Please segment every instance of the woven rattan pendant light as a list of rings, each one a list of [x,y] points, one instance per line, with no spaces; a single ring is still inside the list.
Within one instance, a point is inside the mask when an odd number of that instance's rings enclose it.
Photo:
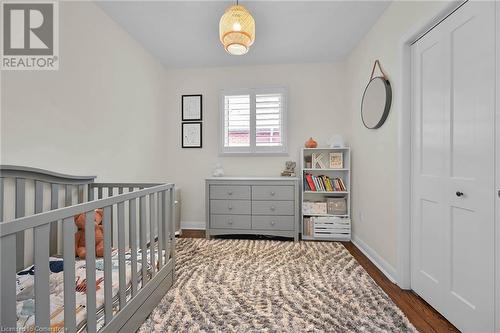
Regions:
[[[220,20],[219,27],[220,39],[226,51],[233,55],[243,55],[247,53],[250,46],[254,43],[255,37],[255,22],[248,10],[237,2],[237,4],[229,7],[221,18]]]

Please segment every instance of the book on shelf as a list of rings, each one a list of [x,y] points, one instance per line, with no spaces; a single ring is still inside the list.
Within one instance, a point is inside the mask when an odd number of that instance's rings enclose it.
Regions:
[[[309,186],[309,191],[316,191],[316,188],[311,174],[306,173],[305,177]]]
[[[313,222],[310,217],[305,217],[303,221],[303,235],[306,236],[313,236],[314,232],[314,229]]]
[[[346,191],[346,187],[342,179],[337,177],[338,178],[331,178],[325,175],[315,176],[309,173],[305,173],[304,180],[304,190],[313,192],[317,191],[330,192],[335,192]]]

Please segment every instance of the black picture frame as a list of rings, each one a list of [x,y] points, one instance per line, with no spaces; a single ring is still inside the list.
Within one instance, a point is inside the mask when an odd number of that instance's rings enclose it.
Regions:
[[[181,107],[182,117],[182,121],[201,121],[202,119],[203,105],[202,95],[200,94],[191,94],[189,95],[182,95],[181,98]],[[199,107],[200,105],[199,114],[199,118],[186,118],[184,107],[185,106],[184,99],[187,98],[192,98],[194,97],[199,97]]]
[[[203,137],[202,126],[202,122],[183,122],[181,126],[181,142],[182,148],[202,148],[202,141]],[[186,147],[184,140],[184,127],[187,125],[199,125],[199,136],[200,134],[199,143],[200,141],[199,145],[194,146],[192,145],[187,145]]]

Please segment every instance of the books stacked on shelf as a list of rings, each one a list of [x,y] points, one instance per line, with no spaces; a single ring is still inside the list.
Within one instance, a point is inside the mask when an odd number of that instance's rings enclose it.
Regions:
[[[304,191],[318,191],[329,192],[346,191],[346,187],[342,179],[337,177],[338,178],[332,178],[323,175],[315,176],[309,173],[305,173],[304,180]]]
[[[313,236],[314,234],[314,224],[310,217],[304,217],[303,224],[303,235],[306,236]]]

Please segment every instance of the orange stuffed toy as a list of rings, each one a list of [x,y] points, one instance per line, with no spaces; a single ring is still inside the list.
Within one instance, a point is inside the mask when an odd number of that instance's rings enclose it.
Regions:
[[[79,214],[74,217],[75,224],[77,225],[78,229],[77,233],[75,235],[75,253],[79,258],[84,259],[86,255],[85,236],[85,230],[86,214]],[[95,253],[96,257],[103,257],[104,244],[103,235],[103,228],[102,224],[103,214],[103,209],[95,209]]]

